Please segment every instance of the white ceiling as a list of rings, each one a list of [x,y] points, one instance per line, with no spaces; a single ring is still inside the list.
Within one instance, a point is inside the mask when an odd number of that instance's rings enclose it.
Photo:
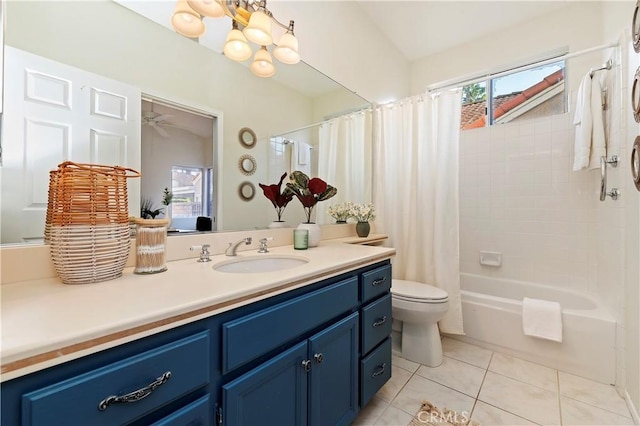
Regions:
[[[527,1],[443,1],[386,1],[358,0],[359,5],[365,13],[396,47],[411,61],[469,42],[476,38],[499,31],[567,6],[571,3],[565,0]]]

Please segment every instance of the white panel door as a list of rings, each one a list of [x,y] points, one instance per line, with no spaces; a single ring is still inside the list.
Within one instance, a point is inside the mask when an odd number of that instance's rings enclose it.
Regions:
[[[49,174],[60,163],[68,160],[77,162],[124,166],[139,170],[141,165],[140,122],[141,93],[138,88],[7,46],[5,50],[5,102],[3,124],[2,207],[1,229],[2,243],[42,240],[48,194]],[[130,215],[138,216],[140,189],[139,179],[129,179],[128,186]]]

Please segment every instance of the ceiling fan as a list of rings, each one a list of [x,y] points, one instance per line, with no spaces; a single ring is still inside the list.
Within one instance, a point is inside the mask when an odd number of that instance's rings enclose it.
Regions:
[[[151,111],[143,112],[142,117],[142,124],[147,125],[154,129],[158,134],[164,137],[169,137],[169,133],[164,129],[162,128],[163,126],[170,127],[178,127],[166,121],[174,116],[167,114],[156,114]]]

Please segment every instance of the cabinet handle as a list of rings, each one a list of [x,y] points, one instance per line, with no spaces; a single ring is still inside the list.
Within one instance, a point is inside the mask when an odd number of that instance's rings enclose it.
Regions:
[[[386,276],[380,279],[375,280],[372,282],[372,286],[377,286],[386,282]]]
[[[387,363],[383,363],[377,370],[372,373],[371,377],[374,378],[381,375],[385,372],[386,364]]]
[[[324,358],[322,353],[316,353],[314,356],[315,361],[319,364],[321,364],[322,363]]]
[[[311,361],[309,360],[303,360],[301,364],[305,372],[309,372],[311,368]]]
[[[100,411],[106,410],[111,403],[129,403],[138,401],[148,396],[160,386],[168,381],[171,376],[171,372],[167,371],[161,376],[145,387],[121,396],[116,396],[112,395],[107,397],[100,402],[98,407]]]
[[[386,315],[372,323],[373,328],[381,326],[385,323],[387,318]]]

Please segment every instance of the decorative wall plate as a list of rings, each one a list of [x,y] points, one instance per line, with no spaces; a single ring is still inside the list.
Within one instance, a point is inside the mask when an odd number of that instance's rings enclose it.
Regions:
[[[244,181],[239,185],[238,189],[238,193],[240,198],[245,201],[249,201],[253,199],[255,195],[255,187],[252,183],[248,181]]]
[[[631,153],[631,171],[633,180],[637,190],[640,191],[640,136],[636,136]]]
[[[246,154],[240,157],[238,164],[240,170],[244,175],[249,176],[254,174],[257,168],[257,163],[254,157]]]
[[[631,99],[633,115],[636,122],[640,123],[640,66],[636,71],[632,85]]]
[[[239,130],[238,136],[240,144],[247,148],[253,148],[257,142],[257,138],[255,132],[251,128],[245,127]]]
[[[636,2],[636,5],[633,13],[632,26],[632,38],[634,50],[638,53],[640,53],[640,0]]]

